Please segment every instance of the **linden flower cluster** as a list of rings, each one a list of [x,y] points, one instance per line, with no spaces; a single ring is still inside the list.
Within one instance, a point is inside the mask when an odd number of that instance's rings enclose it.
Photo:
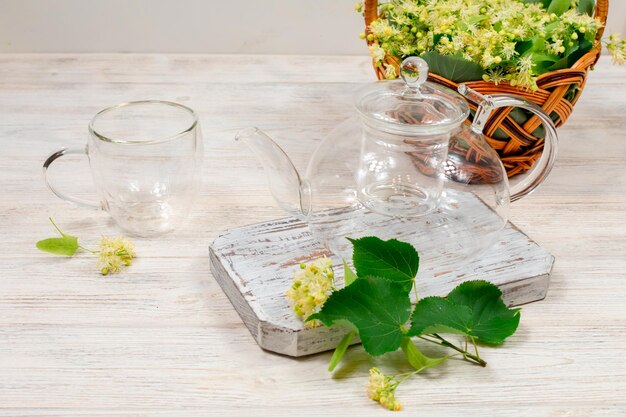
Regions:
[[[376,64],[384,68],[387,78],[397,78],[396,68],[383,62],[386,55],[402,58],[409,56],[418,56],[430,51],[445,55],[455,56],[480,65],[484,71],[483,79],[497,83],[507,81],[512,85],[532,90],[537,90],[536,76],[557,69],[569,67],[575,60],[591,49],[601,22],[576,10],[577,0],[572,1],[572,8],[559,16],[549,12],[539,3],[525,3],[521,0],[392,0],[379,7],[380,18],[370,24],[368,35],[360,34],[361,38],[367,38],[371,43],[370,52]],[[623,43],[614,43],[613,50],[621,50],[622,60],[626,49]],[[362,12],[362,3],[356,3],[355,10]]]
[[[100,250],[98,251],[99,259],[99,265],[102,275],[106,275],[119,272],[125,267],[131,265],[132,259],[136,256],[134,244],[121,236],[110,238],[112,237],[103,236],[99,244]]]
[[[332,261],[325,257],[306,264],[300,264],[300,270],[294,272],[294,279],[291,288],[287,290],[286,295],[292,308],[298,316],[306,323],[304,325],[307,329],[321,325],[318,320],[306,321],[309,317],[319,311],[334,289],[333,283],[334,277],[334,272],[332,268]]]
[[[375,401],[379,402],[382,406],[394,411],[399,411],[402,407],[401,403],[395,398],[395,391],[398,385],[391,376],[386,375],[377,368],[375,367],[370,369],[370,374],[367,386],[366,387],[368,397]]]
[[[626,39],[621,39],[619,34],[611,34],[608,41],[606,45],[608,52],[611,54],[613,63],[621,65],[626,62]]]

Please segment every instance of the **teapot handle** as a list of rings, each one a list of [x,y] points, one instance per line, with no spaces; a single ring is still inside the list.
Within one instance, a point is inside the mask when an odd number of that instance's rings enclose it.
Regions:
[[[535,114],[545,127],[545,136],[543,152],[530,171],[521,180],[511,187],[511,202],[516,201],[531,193],[544,181],[552,169],[556,159],[558,138],[555,125],[547,113],[540,107],[534,103],[518,96],[505,94],[499,95],[489,95],[483,96],[462,83],[458,89],[459,93],[478,105],[471,128],[476,134],[481,134],[489,115],[494,109],[502,107],[518,107],[529,111]]]

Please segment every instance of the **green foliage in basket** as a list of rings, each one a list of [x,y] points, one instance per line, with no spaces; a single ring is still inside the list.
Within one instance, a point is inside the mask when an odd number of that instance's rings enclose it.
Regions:
[[[398,76],[396,67],[383,61],[387,54],[401,59],[410,56],[420,56],[428,62],[432,72],[456,82],[483,80],[497,83],[508,81],[511,85],[532,90],[537,89],[536,77],[547,72],[571,67],[580,57],[591,50],[601,23],[593,18],[594,0],[392,0],[379,6],[380,17],[369,25],[369,34],[360,34],[371,42],[370,52],[377,66],[383,66],[387,78],[392,79]],[[623,63],[626,55],[626,42],[619,39],[619,35],[611,35],[606,43],[615,63]],[[361,2],[354,6],[359,13],[364,10]]]

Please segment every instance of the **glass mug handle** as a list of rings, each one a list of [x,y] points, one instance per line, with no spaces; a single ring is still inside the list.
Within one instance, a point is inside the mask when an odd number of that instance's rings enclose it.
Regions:
[[[544,148],[542,154],[525,177],[511,187],[511,195],[510,200],[514,202],[531,193],[547,178],[556,160],[558,136],[554,123],[547,113],[540,107],[534,103],[521,97],[512,95],[491,95],[483,96],[462,83],[458,88],[459,93],[478,105],[472,125],[472,130],[477,134],[481,134],[485,124],[490,114],[495,108],[506,107],[518,107],[534,113],[544,125],[545,131]]]
[[[60,150],[51,154],[45,161],[43,165],[43,173],[45,182],[48,187],[57,197],[81,207],[88,208],[94,210],[101,210],[103,206],[99,203],[71,196],[70,196],[61,192],[50,182],[48,169],[53,162],[64,155],[87,155],[87,146],[80,147],[63,148]]]

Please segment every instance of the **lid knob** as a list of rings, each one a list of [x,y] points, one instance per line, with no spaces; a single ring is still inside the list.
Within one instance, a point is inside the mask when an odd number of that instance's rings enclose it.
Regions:
[[[402,79],[409,88],[414,89],[418,89],[427,80],[429,69],[427,62],[423,59],[418,57],[408,57],[402,61],[400,72]]]

